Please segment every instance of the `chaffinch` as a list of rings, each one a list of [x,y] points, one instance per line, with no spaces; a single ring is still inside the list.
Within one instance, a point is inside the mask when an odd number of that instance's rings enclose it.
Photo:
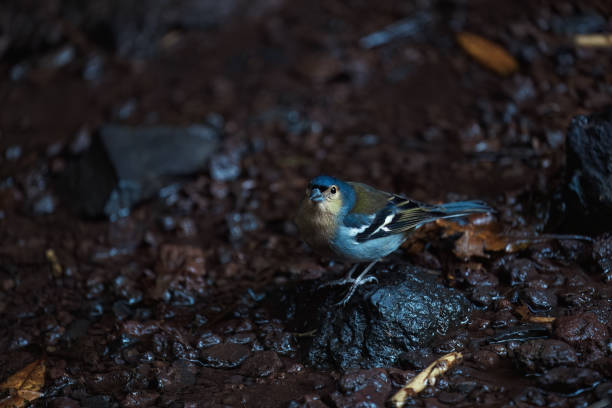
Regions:
[[[329,176],[322,175],[313,179],[309,184],[295,220],[302,239],[317,253],[330,258],[355,264],[344,279],[330,282],[322,286],[351,283],[351,287],[339,304],[345,305],[358,286],[368,282],[377,281],[375,277],[366,277],[367,273],[379,260],[397,249],[407,238],[410,232],[425,224],[441,218],[450,218],[464,216],[468,214],[494,211],[486,204],[479,201],[465,201],[434,205],[419,202],[397,195],[378,190],[365,184],[354,182],[345,182]],[[361,262],[372,262],[355,278],[351,277]]]

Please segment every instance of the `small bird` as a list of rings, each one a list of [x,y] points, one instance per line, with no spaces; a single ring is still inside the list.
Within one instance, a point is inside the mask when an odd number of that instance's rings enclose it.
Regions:
[[[322,175],[311,180],[306,191],[306,195],[299,208],[295,220],[301,237],[315,252],[326,257],[355,264],[349,271],[345,278],[327,283],[322,286],[351,284],[349,291],[338,304],[346,305],[358,286],[371,282],[378,282],[376,277],[366,275],[379,260],[396,250],[407,238],[410,232],[427,223],[443,218],[461,217],[473,213],[494,212],[486,203],[479,201],[465,201],[434,205],[422,203],[399,195],[381,191],[362,183],[354,182],[345,182],[333,177]],[[371,262],[356,278],[352,277],[359,264],[365,262]]]

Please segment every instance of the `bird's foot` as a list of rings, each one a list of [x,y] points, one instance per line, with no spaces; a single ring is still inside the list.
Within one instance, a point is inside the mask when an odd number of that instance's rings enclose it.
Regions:
[[[363,277],[361,276],[356,279],[351,279],[352,282],[346,282],[352,284],[349,289],[345,296],[338,302],[334,305],[344,307],[349,301],[359,286],[372,282],[378,283],[378,279],[374,276]]]

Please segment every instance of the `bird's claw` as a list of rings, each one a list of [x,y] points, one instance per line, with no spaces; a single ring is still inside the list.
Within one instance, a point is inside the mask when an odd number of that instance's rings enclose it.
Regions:
[[[360,279],[352,279],[352,284],[347,293],[340,301],[334,304],[336,306],[340,306],[344,307],[349,301],[355,292],[358,287],[367,283],[374,282],[378,284],[378,279],[374,276],[367,276],[369,277],[364,277]]]

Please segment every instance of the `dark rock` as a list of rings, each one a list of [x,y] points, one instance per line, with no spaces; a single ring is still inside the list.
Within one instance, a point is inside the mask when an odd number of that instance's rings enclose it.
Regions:
[[[612,234],[607,233],[597,238],[594,243],[593,248],[593,257],[601,269],[606,281],[612,280]]]
[[[581,389],[593,387],[601,378],[600,373],[592,369],[573,367],[558,367],[550,370],[538,378],[538,382],[544,387],[555,391],[565,393],[567,394]]]
[[[210,127],[195,125],[181,128],[165,126],[145,127],[128,127],[109,125],[101,128],[98,135],[94,138],[91,148],[77,160],[69,164],[65,173],[60,182],[60,186],[67,202],[74,210],[85,216],[92,217],[107,216],[113,218],[127,214],[131,207],[142,200],[152,197],[163,187],[176,181],[182,176],[191,174],[204,168],[218,145],[218,133]]]
[[[47,193],[43,195],[39,198],[35,200],[32,207],[32,211],[34,215],[43,215],[52,214],[55,210],[55,201],[52,195]]]
[[[176,392],[185,389],[194,385],[196,381],[195,370],[193,366],[183,360],[177,360],[169,367],[160,367],[156,369],[156,381],[158,390],[165,393],[172,392]]]
[[[211,158],[209,169],[211,177],[217,181],[230,181],[234,180],[239,176],[241,171],[240,160],[240,155],[238,151],[225,154],[218,154]]]
[[[607,28],[607,21],[605,17],[596,13],[591,11],[591,12],[564,17],[558,16],[554,17],[551,21],[551,27],[555,33],[567,35],[580,34],[588,34],[598,32]]]
[[[106,395],[96,395],[98,396],[93,396],[85,398],[81,402],[81,406],[85,408],[106,408],[110,407],[113,400],[110,396]]]
[[[79,408],[80,404],[76,401],[73,399],[65,397],[61,397],[59,398],[55,398],[51,400],[51,404],[50,404],[52,408]]]
[[[367,370],[359,370],[350,372],[346,374],[340,379],[339,384],[342,393],[338,392],[332,393],[331,397],[334,402],[336,407],[343,407],[347,408],[361,406],[366,407],[385,406],[385,400],[391,388],[391,381],[385,370],[381,369],[371,369]]]
[[[240,370],[246,375],[252,377],[266,377],[272,374],[282,367],[282,363],[276,352],[272,351],[260,351],[255,353],[245,361]]]
[[[217,368],[231,368],[236,367],[242,364],[250,354],[249,347],[243,345],[231,343],[224,344],[218,344],[202,350],[201,355],[202,360],[205,365]]]
[[[337,366],[343,369],[354,367],[380,367],[397,363],[401,354],[427,347],[435,338],[446,334],[467,320],[471,312],[471,305],[463,295],[438,283],[428,274],[413,266],[393,266],[388,270],[378,268],[376,275],[381,283],[362,285],[344,308],[334,305],[345,291],[341,288],[331,287],[326,290],[318,289],[320,282],[298,288],[299,293],[293,296],[296,300],[296,311],[294,320],[300,327],[295,331],[304,332],[316,329],[314,336],[306,340],[307,357],[310,362],[319,367]]]
[[[598,321],[597,317],[592,313],[585,313],[577,315],[561,317],[555,320],[555,328],[554,333],[556,337],[572,345],[583,342],[587,342],[602,343],[608,337],[606,327]]]
[[[226,221],[229,231],[230,240],[235,241],[239,240],[244,237],[245,232],[253,231],[257,229],[261,226],[261,222],[254,214],[250,213],[231,213],[226,216]]]
[[[577,357],[576,353],[571,346],[561,341],[560,340],[534,340],[523,343],[514,353],[516,363],[522,368],[529,371],[535,371],[543,369],[550,368],[562,365],[574,365],[577,361]]]
[[[427,30],[433,23],[434,17],[431,13],[424,11],[418,11],[412,15],[389,25],[377,31],[362,37],[359,41],[360,46],[367,49],[373,48],[387,44],[395,40],[409,38],[413,39],[423,37]]]
[[[551,289],[524,288],[520,293],[521,299],[525,301],[530,310],[534,312],[542,312],[550,310],[557,305],[557,298],[555,294]]]
[[[499,360],[499,356],[494,352],[489,350],[479,350],[472,356],[472,360],[480,367],[486,370],[491,368],[498,364]]]
[[[159,393],[152,391],[135,391],[126,395],[122,402],[122,407],[145,407],[153,405],[159,397]]]
[[[612,211],[612,144],[612,109],[599,114],[587,115],[580,115],[573,118],[568,131],[566,141],[566,157],[565,184],[561,193],[556,196],[558,214],[553,214],[550,220],[558,218],[563,220],[559,227],[563,230],[578,232],[600,232],[612,230],[612,219],[609,215]]]

